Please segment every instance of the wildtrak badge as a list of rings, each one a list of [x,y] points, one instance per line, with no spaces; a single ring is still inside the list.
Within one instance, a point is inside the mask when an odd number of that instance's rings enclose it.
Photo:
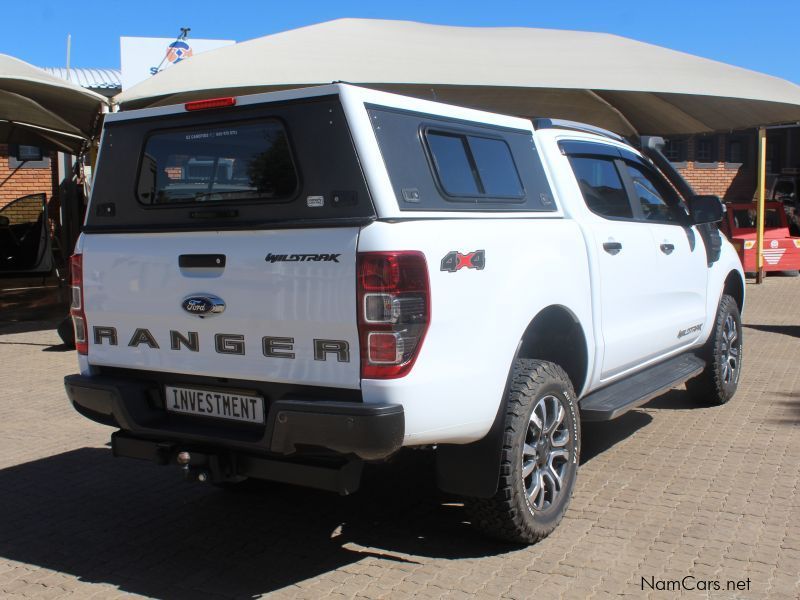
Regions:
[[[270,263],[281,262],[334,262],[339,263],[338,259],[342,254],[270,254],[265,257],[265,261]]]

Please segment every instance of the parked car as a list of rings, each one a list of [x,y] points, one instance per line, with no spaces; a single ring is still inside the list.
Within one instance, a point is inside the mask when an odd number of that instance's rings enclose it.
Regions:
[[[764,272],[782,272],[787,275],[796,276],[800,267],[800,238],[791,235],[784,204],[776,201],[765,202],[764,253]],[[746,273],[753,273],[757,272],[756,260],[756,223],[757,205],[753,203],[728,203],[725,218],[722,222],[722,230],[731,241],[739,256]]]
[[[53,263],[50,232],[48,224],[46,194],[31,194],[16,199],[0,209],[0,278],[45,276],[52,271]]]
[[[649,159],[617,135],[582,124],[510,117],[339,84],[321,87],[203,101],[107,115],[86,224],[71,263],[79,373],[65,378],[66,391],[78,413],[112,427],[112,454],[180,466],[189,480],[228,484],[258,477],[350,493],[358,488],[363,461],[383,462],[405,447],[435,451],[440,489],[463,496],[473,524],[494,537],[516,542],[532,543],[551,533],[565,513],[574,487],[580,458],[581,420],[610,420],[683,382],[700,404],[723,404],[736,393],[741,365],[744,279],[738,255],[713,224],[722,219],[722,204],[713,196],[681,197]],[[189,197],[177,164],[199,158],[230,163],[232,176],[218,182],[219,168],[197,171],[203,190]]]
[[[797,176],[791,175],[768,175],[767,180],[767,198],[771,200],[786,202],[794,204],[798,197],[798,180]]]

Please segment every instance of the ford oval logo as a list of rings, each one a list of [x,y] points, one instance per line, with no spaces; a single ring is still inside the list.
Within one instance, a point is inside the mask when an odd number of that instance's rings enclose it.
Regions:
[[[191,314],[197,315],[201,318],[224,312],[225,308],[225,302],[220,298],[213,295],[195,295],[187,297],[182,301],[182,309]]]

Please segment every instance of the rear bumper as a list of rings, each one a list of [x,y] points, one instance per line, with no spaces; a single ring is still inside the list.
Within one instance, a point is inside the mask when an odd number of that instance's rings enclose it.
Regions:
[[[120,428],[127,438],[160,443],[184,444],[202,448],[226,448],[264,455],[286,456],[330,451],[343,455],[354,455],[367,461],[388,457],[401,447],[404,434],[404,414],[402,405],[388,404],[364,404],[359,402],[292,399],[268,400],[265,426],[239,426],[208,419],[183,419],[167,413],[163,407],[160,388],[142,380],[100,376],[69,375],[65,379],[66,392],[75,409],[84,416],[97,422]]]

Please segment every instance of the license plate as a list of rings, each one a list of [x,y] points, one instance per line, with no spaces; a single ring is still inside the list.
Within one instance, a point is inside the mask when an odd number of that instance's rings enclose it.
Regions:
[[[170,412],[218,418],[257,424],[263,424],[265,420],[264,401],[263,397],[256,395],[226,391],[184,387],[165,386],[165,408]]]

